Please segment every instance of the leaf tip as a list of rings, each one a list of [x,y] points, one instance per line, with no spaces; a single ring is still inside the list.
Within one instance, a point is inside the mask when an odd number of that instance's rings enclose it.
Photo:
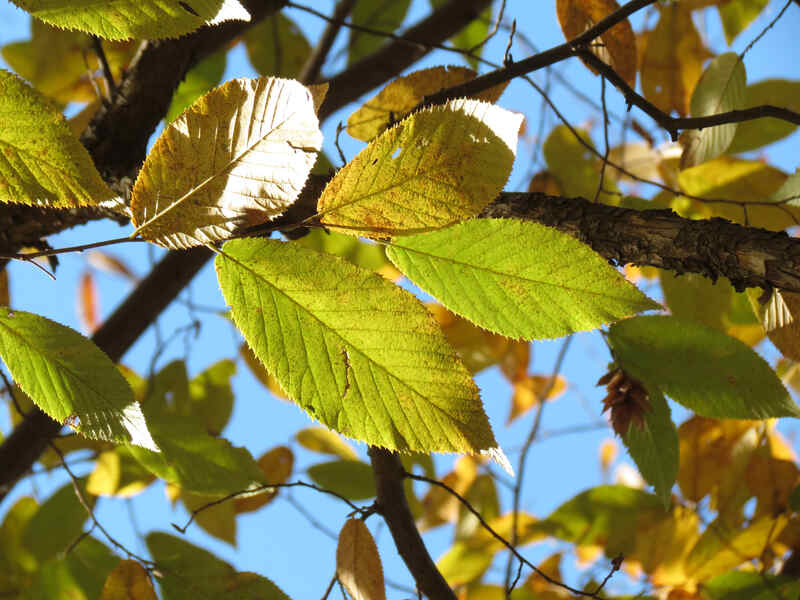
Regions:
[[[506,473],[512,477],[516,476],[515,475],[512,465],[502,449],[498,446],[480,451],[480,454],[489,458],[501,467]]]

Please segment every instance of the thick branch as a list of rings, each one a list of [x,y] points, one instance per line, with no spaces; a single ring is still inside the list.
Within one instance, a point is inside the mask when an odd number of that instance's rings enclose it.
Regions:
[[[408,506],[403,485],[404,470],[398,455],[388,450],[371,446],[368,452],[370,457],[376,485],[378,511],[384,518],[388,525],[398,551],[415,580],[418,589],[429,598],[439,600],[455,600],[456,596],[442,576],[430,556],[422,540]]]
[[[784,232],[776,232],[738,225],[721,218],[693,220],[683,218],[668,209],[639,211],[589,202],[585,199],[554,197],[538,193],[504,193],[480,215],[492,218],[506,217],[532,220],[555,228],[581,240],[607,259],[619,265],[629,263],[654,266],[680,273],[697,273],[714,280],[722,276],[729,278],[738,291],[746,287],[779,288],[800,293],[800,239],[790,237]]]

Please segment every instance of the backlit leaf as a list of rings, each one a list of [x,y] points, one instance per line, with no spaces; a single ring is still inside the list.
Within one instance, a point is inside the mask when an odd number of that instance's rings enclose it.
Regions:
[[[84,524],[89,515],[78,498],[71,481],[60,488],[46,500],[28,522],[23,534],[22,540],[25,547],[41,562],[45,561],[66,550],[82,532]],[[95,500],[86,494],[84,481],[79,481],[78,484],[89,506],[93,506]]]
[[[797,600],[800,596],[800,582],[789,576],[779,576],[753,571],[731,571],[717,576],[703,584],[703,592],[712,600],[773,600],[776,596],[789,600]]]
[[[656,387],[676,401],[704,416],[724,418],[759,419],[782,416],[800,416],[800,411],[774,372],[761,357],[743,343],[711,328],[672,317],[648,316],[624,320],[611,326],[608,338],[619,365],[636,378],[646,383],[648,388]]]
[[[637,67],[636,40],[630,22],[625,19],[601,35],[597,44],[592,46],[591,50],[631,86],[635,88]],[[559,22],[566,40],[571,40],[619,9],[619,4],[614,0],[557,0],[556,5]]]
[[[689,112],[690,99],[702,72],[703,62],[709,55],[692,20],[691,10],[683,1],[665,5],[660,8],[660,17],[655,29],[648,34],[641,64],[641,84],[645,97],[667,114],[674,109],[681,116],[686,116]]]
[[[290,243],[261,239],[228,241],[215,263],[224,298],[232,307],[232,317],[253,350],[286,391],[310,415],[347,436],[392,449],[422,451],[471,452],[497,448],[474,384],[424,306],[413,296],[370,271],[362,269],[333,256],[321,254]]]
[[[114,496],[126,498],[131,497],[141,492],[156,478],[142,466],[131,454],[130,450],[122,445],[113,449],[101,453],[96,460],[95,468],[89,476],[86,485],[86,490],[91,494],[99,496]]]
[[[149,432],[142,411],[125,379],[107,356],[89,340],[67,327],[35,314],[0,307],[0,354],[14,379],[25,393],[46,413],[60,423],[66,423],[87,437],[116,442],[128,442],[157,450]]]
[[[416,71],[392,81],[382,90],[349,117],[347,123],[347,133],[353,137],[366,142],[370,141],[392,124],[402,120],[407,114],[412,109],[428,95],[434,94],[442,89],[464,83],[475,78],[476,74],[472,69],[454,66],[438,66]],[[495,102],[506,86],[498,86],[478,94],[475,98],[489,102]]]
[[[350,500],[356,501],[370,498],[376,495],[374,477],[371,467],[366,463],[356,460],[337,460],[313,465],[307,469],[309,477],[319,486],[332,491]]]
[[[556,399],[563,394],[567,386],[567,380],[558,374],[555,379],[548,375],[528,375],[515,381],[511,402],[511,410],[506,425],[510,424],[518,418],[528,412],[532,407],[537,406],[544,401]]]
[[[762,305],[759,299],[762,290],[752,290],[753,294],[749,289],[748,296],[754,309],[757,313],[771,342],[776,346],[785,357],[800,362],[800,294],[783,291],[773,290],[767,303]],[[767,316],[770,312],[779,312],[772,320]],[[770,311],[770,307],[776,309],[778,296],[780,300],[780,308]],[[783,315],[783,321],[776,321],[777,315]]]
[[[129,559],[120,561],[119,565],[110,573],[104,584],[100,600],[157,600],[152,582],[148,573],[140,563],[134,560]]]
[[[347,520],[339,535],[337,550],[336,572],[340,582],[354,600],[386,600],[382,565],[376,545],[367,527],[362,520],[352,518]]]
[[[410,0],[357,0],[350,16],[350,21],[357,25],[378,31],[391,33],[398,30],[404,19],[410,4]],[[385,36],[371,34],[351,28],[349,40],[348,66],[375,51],[386,42]]]
[[[162,575],[159,581],[164,600],[217,600],[221,598],[271,600],[289,600],[287,596],[269,580],[257,574],[244,572],[237,573],[233,567],[210,553],[179,538],[155,531],[147,536],[146,541],[148,548]]]
[[[407,277],[450,309],[486,329],[513,338],[531,339],[554,338],[573,332],[593,329],[601,325],[644,310],[660,307],[628,282],[602,258],[586,246],[568,235],[538,224],[509,219],[476,219],[434,232],[397,238],[387,250],[387,255]]]
[[[264,481],[270,484],[278,484],[285,483],[292,473],[294,464],[294,454],[287,446],[277,446],[264,454],[258,459],[257,463],[263,474]],[[255,511],[272,501],[278,494],[280,488],[271,488],[252,496],[236,498],[234,502],[236,514]]]
[[[664,396],[656,390],[648,388],[648,403],[650,409],[645,412],[642,426],[632,423],[623,438],[624,442],[644,479],[651,485],[666,507],[670,505],[671,490],[677,478],[679,462],[679,447],[677,430],[671,418],[671,411]]]
[[[735,154],[756,149],[788,136],[798,127],[794,124],[780,119],[766,117],[755,120],[747,121],[738,124],[734,138],[728,148],[729,154]],[[774,79],[770,79],[746,86],[744,107],[746,108],[769,104],[782,107],[795,111],[800,110],[800,81],[793,81]]]
[[[460,504],[455,496],[439,486],[431,486],[422,501],[424,511],[422,517],[419,521],[419,527],[421,532],[449,522],[455,522],[459,514]],[[477,477],[477,463],[473,457],[460,457],[455,463],[453,470],[440,481],[460,495],[464,495]]]
[[[767,5],[769,0],[730,0],[730,1],[718,4],[717,6],[727,42],[729,46],[742,30],[743,31],[753,20],[755,20]]]
[[[170,123],[199,98],[218,84],[222,78],[226,67],[226,61],[227,49],[222,49],[203,59],[188,71],[173,95],[168,111],[164,118],[166,123]]]
[[[61,113],[43,96],[15,75],[0,69],[0,148],[2,159],[0,163],[0,203],[17,203],[62,208],[95,205],[113,198],[114,194],[103,182],[87,151],[72,132]]]
[[[296,433],[295,437],[299,444],[311,451],[333,455],[345,460],[358,460],[358,456],[352,446],[344,440],[336,433],[325,428],[321,427],[309,427]]]
[[[386,257],[383,246],[373,243],[369,243],[354,237],[331,231],[325,231],[321,229],[312,229],[309,233],[295,242],[301,245],[322,252],[342,257],[359,266],[376,271],[388,279],[394,280],[402,276]]]
[[[203,495],[181,490],[179,496],[187,511],[195,517],[193,522],[210,535],[231,545],[236,548],[237,521],[236,517],[237,511],[233,499],[228,498],[224,495]]]
[[[450,586],[459,586],[477,580],[486,572],[493,560],[493,555],[483,549],[477,550],[469,547],[465,541],[456,541],[437,562],[436,566]]]
[[[194,417],[203,424],[207,432],[213,436],[220,435],[232,414],[234,397],[231,385],[231,379],[237,370],[234,362],[229,360],[221,360],[194,377],[188,384],[188,400],[185,406],[176,406],[176,413]]]
[[[170,124],[155,143],[140,172],[132,193],[131,206],[133,221],[141,237],[169,248],[180,249],[228,238],[239,227],[261,224],[275,218],[293,203],[303,186],[322,143],[311,92],[296,81],[270,78],[232,80],[206,94]]]
[[[231,20],[250,21],[250,15],[237,0],[187,0],[180,2],[165,2],[161,0],[118,0],[107,2],[56,0],[14,0],[15,4],[35,17],[59,28],[80,30],[106,39],[119,40],[134,38],[147,39],[174,38],[195,30],[204,25],[214,25]]]
[[[260,75],[293,78],[297,76],[311,53],[311,46],[298,26],[280,11],[266,18],[257,25],[249,29],[244,37],[245,45],[250,62]]]
[[[380,135],[334,176],[319,198],[318,211],[324,224],[349,234],[376,237],[440,228],[475,215],[493,200],[505,184],[513,163],[522,116],[487,103],[468,99],[460,99],[413,114]]]
[[[745,98],[746,76],[744,64],[736,53],[730,52],[721,55],[714,59],[705,70],[692,95],[691,106],[692,117],[702,117],[744,108]],[[738,123],[728,123],[701,129],[686,130],[681,136],[681,143],[684,149],[681,159],[681,168],[688,168],[703,163],[720,155],[727,149],[734,137]]]

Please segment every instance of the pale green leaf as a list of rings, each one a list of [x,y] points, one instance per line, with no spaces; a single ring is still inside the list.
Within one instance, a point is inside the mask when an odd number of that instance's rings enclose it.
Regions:
[[[700,415],[714,418],[760,419],[784,416],[800,416],[800,411],[774,372],[764,360],[745,344],[712,328],[673,317],[658,316],[628,318],[611,326],[608,338],[618,364],[632,376],[646,383],[648,389],[656,387],[673,399]]]
[[[450,586],[458,586],[479,579],[492,563],[494,557],[492,553],[488,552],[484,549],[473,549],[464,541],[456,541],[437,562],[437,567]]]
[[[82,532],[84,524],[88,518],[88,514],[78,498],[71,481],[60,488],[40,506],[38,510],[28,522],[23,534],[22,539],[25,548],[33,554],[39,562],[43,562],[66,550]],[[86,494],[85,483],[82,479],[78,484],[91,508],[94,503],[94,498]]]
[[[375,496],[376,492],[373,472],[369,464],[356,460],[337,460],[310,466],[307,470],[308,475],[315,483],[321,487],[334,492],[352,501],[364,500]]]
[[[245,572],[237,573],[233,567],[210,553],[179,538],[155,531],[147,536],[146,541],[148,548],[162,575],[159,581],[164,600],[241,600],[289,600],[287,596],[268,579],[254,573]]]
[[[590,248],[568,235],[539,224],[509,219],[476,219],[437,231],[397,238],[387,250],[387,255],[402,272],[421,288],[435,297],[449,309],[484,328],[508,337],[530,339],[553,338],[577,331],[588,330],[644,310],[659,308],[658,304],[650,300]]]
[[[338,258],[274,240],[254,239],[228,241],[215,263],[224,298],[232,307],[232,317],[252,349],[290,397],[313,417],[344,435],[388,449],[472,453],[497,447],[475,385],[430,314],[416,298],[372,272]]]
[[[315,452],[333,455],[345,460],[358,460],[358,456],[352,446],[347,442],[341,438],[339,434],[322,427],[309,427],[300,431],[295,434],[295,438],[300,445],[307,449]]]
[[[262,22],[248,30],[244,37],[248,57],[252,65],[260,75],[293,78],[297,76],[311,53],[311,47],[300,28],[281,11],[265,18]]]
[[[173,95],[171,103],[164,119],[166,123],[170,123],[199,98],[219,83],[224,73],[226,66],[227,49],[223,49],[205,58],[188,71],[185,77],[181,82]]]
[[[61,114],[51,102],[15,75],[0,69],[0,203],[16,203],[61,208],[95,205],[114,198],[114,194],[103,182],[88,153],[75,136]]]
[[[669,406],[663,395],[657,389],[648,389],[648,410],[644,413],[641,425],[633,422],[623,437],[623,441],[644,479],[651,485],[666,507],[671,503],[671,490],[677,478],[679,462],[679,447],[677,430],[672,420]]]
[[[232,80],[206,94],[170,124],[155,143],[140,172],[132,193],[131,206],[133,221],[141,237],[169,248],[181,249],[229,238],[238,228],[261,224],[278,216],[296,199],[313,165],[322,140],[312,96],[309,90],[296,81],[273,78]]]
[[[724,30],[727,44],[730,45],[737,36],[754,20],[758,17],[769,2],[769,0],[728,0],[730,1],[716,4]]]
[[[703,117],[725,112],[742,109],[745,103],[746,74],[744,64],[736,53],[729,52],[721,55],[714,59],[705,70],[693,93],[691,101],[691,112],[693,117]],[[680,164],[682,169],[698,165],[722,155],[733,140],[737,127],[737,123],[728,123],[701,129],[687,130],[681,137],[681,143],[684,149]]]
[[[189,417],[178,417],[165,414],[147,413],[153,436],[161,451],[157,453],[135,446],[129,447],[134,457],[151,472],[168,482],[190,491],[205,494],[225,494],[243,491],[257,487],[264,483],[264,476],[253,457],[245,448],[235,447],[229,441],[208,435],[202,426]]]
[[[47,414],[60,423],[66,423],[87,437],[108,441],[128,442],[156,450],[141,410],[128,383],[109,358],[89,340],[72,329],[35,314],[0,307],[0,353],[12,376],[26,394]]]
[[[134,38],[141,39],[174,38],[193,31],[204,25],[214,25],[231,20],[250,21],[250,15],[237,0],[185,0],[180,2],[165,0],[112,0],[100,2],[96,0],[13,0],[15,4],[35,17],[59,28],[83,31],[105,39],[118,40]]]
[[[736,154],[756,149],[788,136],[796,129],[798,125],[779,119],[767,117],[755,120],[747,121],[738,124],[735,136],[728,148],[728,153]],[[759,106],[767,104],[782,107],[796,111],[800,110],[800,81],[794,81],[775,79],[769,79],[747,86],[745,93],[745,108]]]
[[[398,30],[404,19],[410,4],[410,0],[357,0],[351,14],[350,21],[354,24],[381,32],[393,33]],[[371,34],[351,28],[349,42],[348,66],[362,58],[372,53],[388,40],[385,36]]]
[[[468,99],[458,99],[411,115],[376,138],[330,181],[319,199],[318,211],[324,224],[352,235],[379,237],[436,229],[475,216],[495,198],[507,181],[513,163],[522,116],[487,103]]]
[[[312,229],[309,233],[296,241],[300,245],[318,251],[342,257],[357,265],[377,272],[388,279],[398,279],[401,275],[386,257],[383,246],[373,243],[366,242],[358,238],[331,231],[325,231],[321,229]]]
[[[7,511],[0,526],[0,572],[10,577],[20,573],[36,571],[37,559],[31,552],[24,547],[23,536],[28,524],[33,516],[38,512],[39,506],[34,498],[27,496],[22,496]],[[1,575],[0,583],[5,583]]]

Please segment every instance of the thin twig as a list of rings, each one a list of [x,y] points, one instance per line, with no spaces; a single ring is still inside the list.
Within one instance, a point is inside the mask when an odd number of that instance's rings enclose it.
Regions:
[[[89,249],[106,246],[130,242],[140,242],[147,241],[141,238],[122,237],[113,239],[96,242],[74,246],[29,253],[5,254],[0,254],[0,259],[28,261],[36,258],[53,256],[73,252],[81,252]]]
[[[315,83],[319,77],[323,64],[327,58],[334,41],[343,25],[345,18],[349,15],[356,3],[356,0],[340,0],[336,5],[331,16],[331,18],[320,39],[298,74],[298,80],[304,83]]]
[[[92,35],[91,38],[93,49],[100,63],[102,71],[108,90],[109,99],[113,96],[116,90],[116,86],[111,68],[99,37]]]

